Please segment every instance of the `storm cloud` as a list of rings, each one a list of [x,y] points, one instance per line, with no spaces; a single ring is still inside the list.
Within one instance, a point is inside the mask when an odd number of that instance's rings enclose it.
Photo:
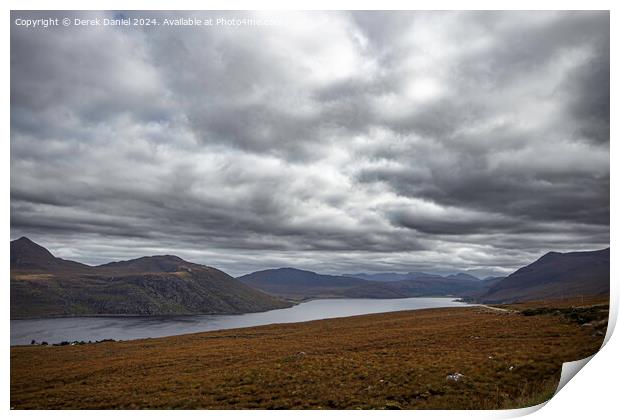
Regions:
[[[590,250],[609,246],[609,14],[605,12],[503,12],[87,12],[73,13],[13,12],[11,32],[11,237],[28,236],[59,256],[93,264],[166,252],[237,275],[264,268],[291,266],[332,273],[371,271],[467,271],[480,275],[507,273],[549,251]],[[156,17],[159,27],[111,26],[28,28],[14,24],[17,18],[35,19],[49,16],[75,18]],[[273,24],[257,26],[162,26],[164,17],[269,19]]]

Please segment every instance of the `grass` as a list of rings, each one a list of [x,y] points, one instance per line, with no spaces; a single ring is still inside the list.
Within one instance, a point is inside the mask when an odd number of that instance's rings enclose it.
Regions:
[[[16,275],[12,277],[14,279],[19,281],[20,280],[33,281],[42,280],[46,280],[50,279],[54,277],[52,274],[19,274],[21,275]]]
[[[583,326],[552,311],[523,315],[523,308],[513,305],[514,312],[502,312],[478,307],[419,310],[248,328],[153,339],[59,347],[21,346],[11,348],[11,406],[15,408],[194,408],[227,409],[257,408],[342,409],[481,409],[514,408],[539,404],[552,396],[558,382],[562,363],[587,357],[599,349],[603,338],[592,325]],[[447,380],[447,374],[458,373],[465,375],[457,382]],[[553,308],[554,303],[547,301],[544,308]]]

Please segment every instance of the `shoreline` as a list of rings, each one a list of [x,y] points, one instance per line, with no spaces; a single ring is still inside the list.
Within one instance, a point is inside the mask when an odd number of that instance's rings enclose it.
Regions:
[[[312,297],[299,300],[280,298],[293,304],[287,307],[281,308],[270,309],[262,311],[248,312],[234,312],[224,313],[220,312],[214,313],[186,313],[164,314],[147,315],[139,314],[90,314],[68,315],[56,315],[25,317],[11,317],[9,321],[26,321],[56,319],[85,318],[167,318],[193,316],[222,316],[243,315],[263,313],[278,310],[282,310],[291,308],[303,303],[319,300],[392,300],[419,298],[452,298],[453,302],[457,302],[471,305],[477,303],[472,303],[462,300],[458,297],[454,296],[439,296],[434,295],[430,296],[417,296],[389,298],[362,298],[340,297]]]
[[[253,328],[270,325],[288,325],[322,320],[347,318],[377,314],[395,313],[407,311],[420,311],[434,309],[443,309],[473,307],[479,306],[478,305],[459,302],[459,305],[412,308],[394,308],[394,310],[346,314],[301,320],[286,321],[282,319],[278,320],[269,320],[264,323],[258,323],[242,326],[233,325],[216,329],[209,329],[206,323],[203,329],[196,331],[182,331],[175,333],[160,336],[156,336],[121,338],[113,338],[114,334],[104,337],[94,337],[77,339],[73,339],[65,337],[59,341],[52,342],[52,339],[47,339],[33,336],[37,333],[34,332],[31,337],[26,338],[24,343],[11,344],[10,347],[19,346],[40,346],[42,342],[47,342],[49,346],[55,345],[62,342],[71,343],[80,343],[85,344],[89,341],[93,342],[103,339],[110,339],[116,341],[130,341],[151,338],[176,337],[188,334],[207,333],[217,331],[223,331],[244,328]],[[226,317],[231,316],[239,316],[265,313],[270,311],[240,314],[204,314],[149,316],[107,316],[103,315],[95,316],[66,316],[43,318],[17,319],[12,319],[11,322],[16,321],[33,321],[37,322],[41,321],[65,319],[86,319],[90,318],[95,319],[99,318],[120,319],[126,318],[137,319],[154,320],[161,319],[164,323],[166,319],[173,320],[176,318],[208,316]],[[419,299],[430,298],[428,297],[416,297],[412,298],[388,299],[371,299],[374,300],[400,300]],[[450,299],[450,304],[458,301],[456,299],[445,297],[430,297],[434,299]],[[344,298],[348,300],[371,300],[369,299],[358,299]],[[28,344],[32,339],[38,344]],[[313,300],[329,300],[327,299],[310,299]],[[284,308],[285,309],[290,309],[294,307]],[[24,332],[23,336],[27,336]]]

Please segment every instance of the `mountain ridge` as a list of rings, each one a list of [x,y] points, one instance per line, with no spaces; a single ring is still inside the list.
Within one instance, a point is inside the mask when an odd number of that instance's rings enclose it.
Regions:
[[[237,277],[240,281],[252,287],[277,296],[296,299],[346,297],[387,298],[406,297],[401,294],[389,288],[382,283],[350,277],[331,275],[323,275],[307,270],[303,270],[290,267],[262,270]]]
[[[238,281],[224,272],[214,268],[189,262],[172,255],[142,257],[130,260],[109,263],[98,266],[91,266],[54,257],[51,252],[27,238],[21,238],[11,242],[11,318],[60,316],[109,315],[169,315],[192,314],[228,314],[254,312],[290,307],[291,303],[256,290]]]
[[[326,275],[304,270],[287,267],[285,268],[262,270],[238,277],[239,280],[255,288],[277,296],[299,299],[336,297],[347,298],[400,298],[426,296],[453,296],[466,292],[471,293],[480,290],[481,282],[458,276],[449,278],[436,275],[420,276],[411,277],[407,275],[399,280],[394,279],[378,281],[345,276]]]
[[[298,300],[312,298],[400,298],[424,296],[452,296],[483,303],[509,303],[519,301],[608,294],[610,249],[561,253],[552,251],[505,277],[489,277],[481,279],[466,273],[457,273],[445,276],[420,272],[396,273],[356,274],[367,278],[361,278],[345,275],[326,275],[290,267],[262,270],[234,278],[215,268],[187,261],[177,256],[168,254],[142,257],[92,266],[56,257],[47,249],[24,236],[11,242],[11,317],[94,315],[98,314],[139,315],[162,315],[204,313],[235,313],[254,312],[291,306],[290,299]]]
[[[487,292],[477,297],[477,300],[488,303],[506,303],[527,300],[573,297],[609,294],[610,270],[610,247],[601,250],[569,252],[565,253],[553,252],[548,252],[532,263],[522,267],[506,277],[493,284]]]
[[[410,272],[406,273],[386,272],[380,272],[378,273],[366,273],[342,274],[342,276],[364,279],[365,280],[389,282],[407,280],[415,280],[421,278],[432,278],[455,279],[460,279],[476,281],[482,281],[478,277],[465,273],[455,273],[444,275],[422,272]]]

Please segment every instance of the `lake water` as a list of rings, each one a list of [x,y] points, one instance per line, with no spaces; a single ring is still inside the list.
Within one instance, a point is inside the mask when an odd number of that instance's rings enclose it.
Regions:
[[[152,337],[150,338],[200,332],[281,323],[288,323],[375,313],[443,307],[466,306],[452,298],[407,298],[405,299],[322,299],[305,302],[289,308],[265,312],[236,315],[207,315],[132,317],[84,317],[11,320],[11,345],[28,344],[34,339],[38,342],[45,341],[51,344],[63,341],[93,341],[105,339],[125,340]]]

